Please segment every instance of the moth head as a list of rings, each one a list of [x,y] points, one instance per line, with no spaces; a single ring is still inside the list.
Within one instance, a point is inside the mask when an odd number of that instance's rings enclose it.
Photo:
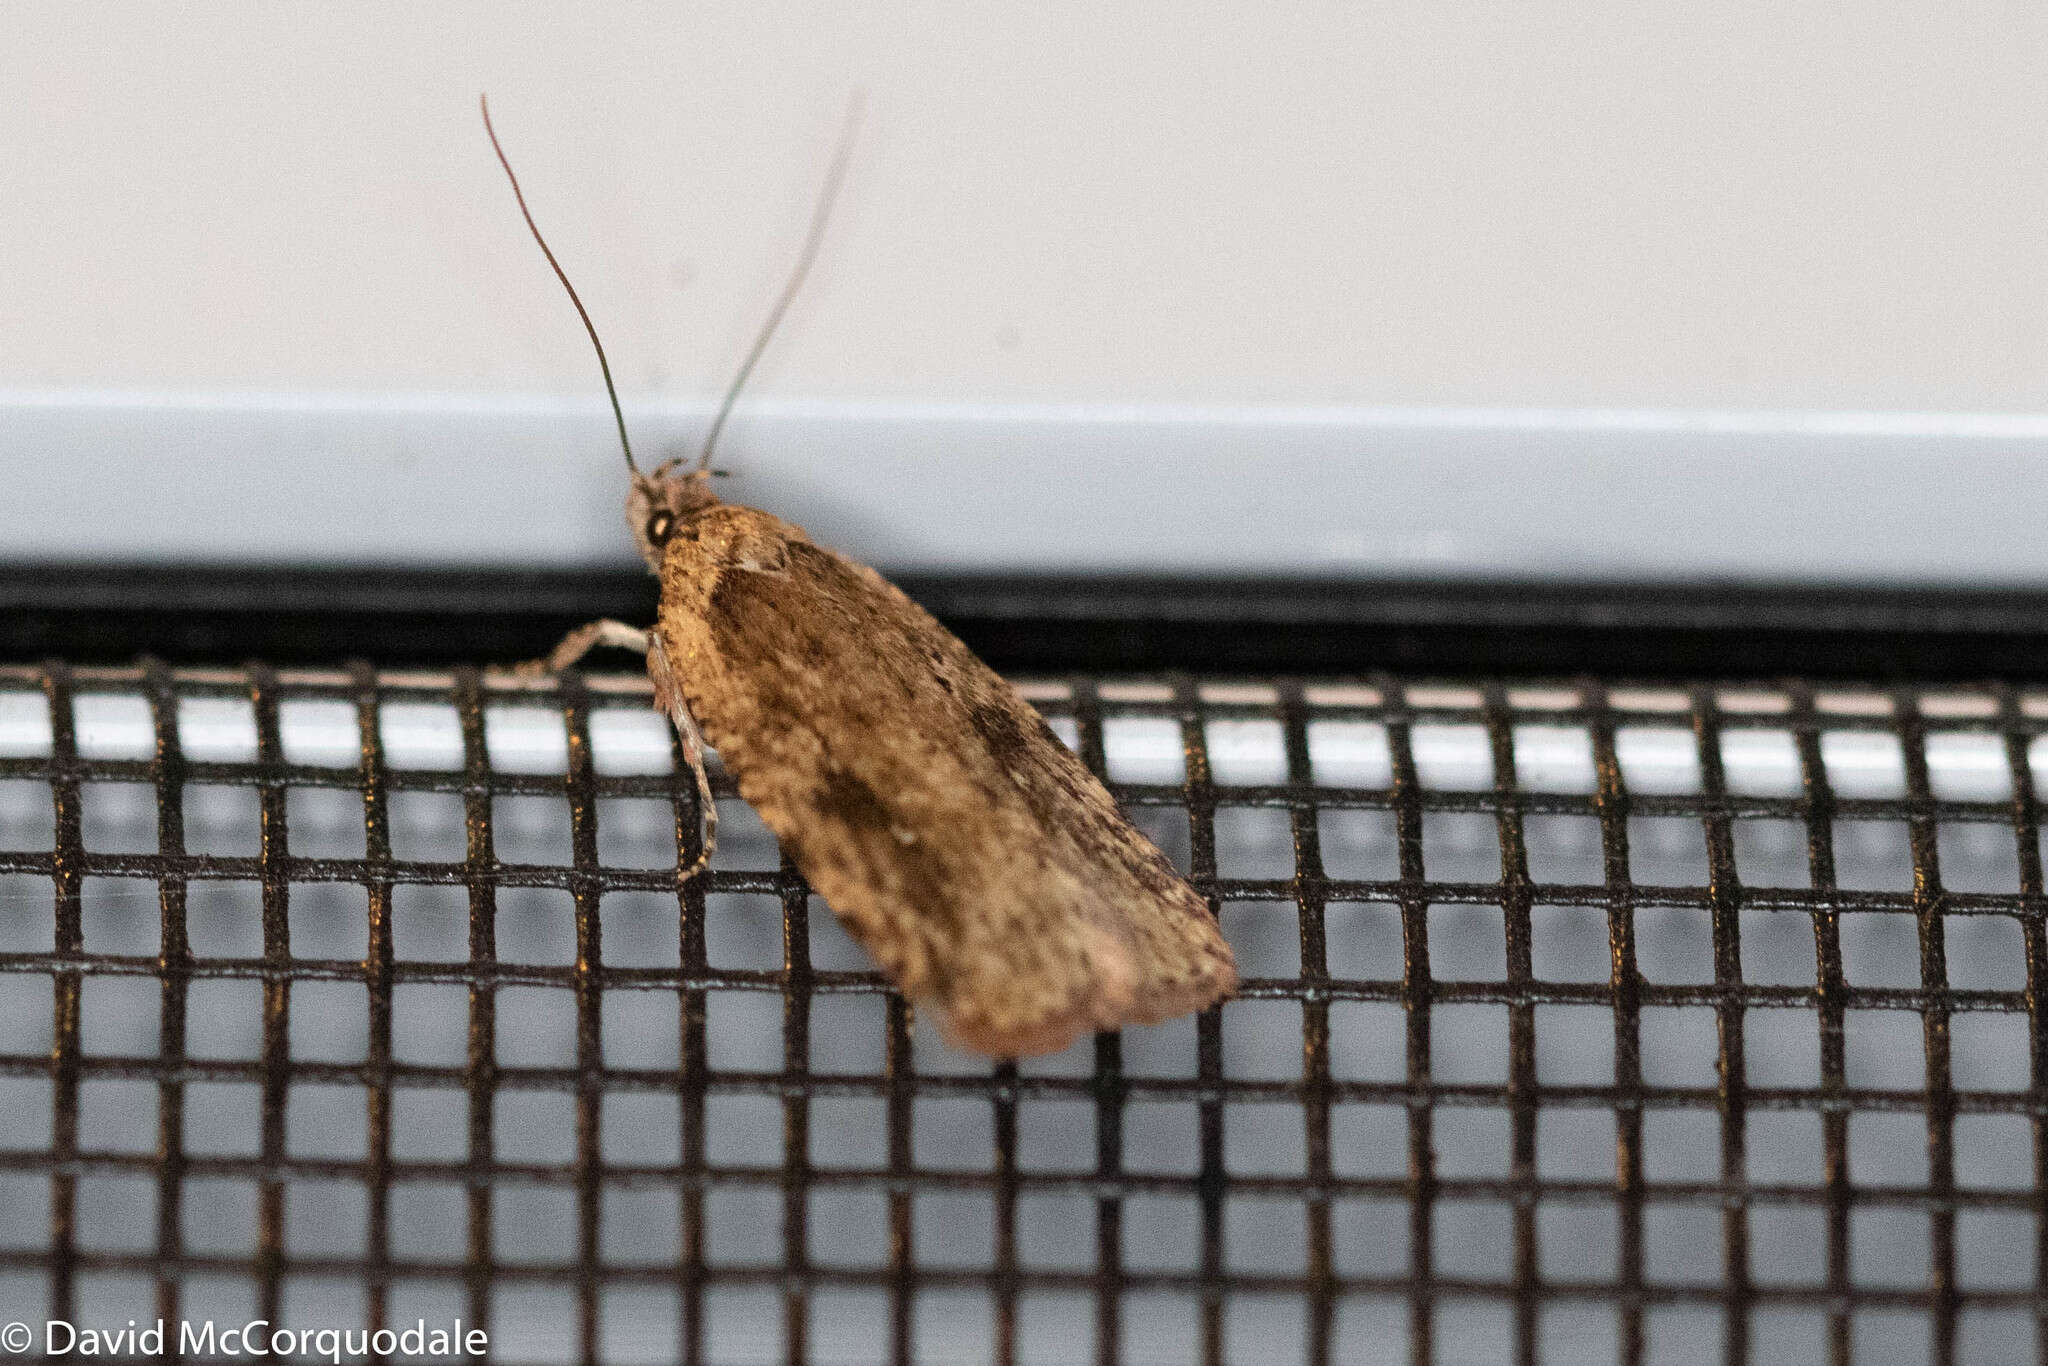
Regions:
[[[523,191],[492,125],[487,100],[480,97],[480,110],[491,145],[509,182],[523,219],[582,321],[596,354],[632,484],[627,501],[628,522],[644,560],[658,574],[669,541],[678,534],[696,535],[690,524],[696,514],[719,502],[709,489],[710,476],[725,473],[711,468],[712,457],[733,406],[817,256],[831,208],[845,172],[862,103],[856,93],[797,263],[724,395],[693,463],[678,457],[644,473],[635,462],[625,420],[606,354],[591,318],[528,209]]]
[[[712,471],[700,469],[677,470],[673,461],[646,475],[635,471],[626,504],[627,519],[638,547],[651,570],[658,572],[669,541],[684,530],[695,515],[718,501],[709,488]]]

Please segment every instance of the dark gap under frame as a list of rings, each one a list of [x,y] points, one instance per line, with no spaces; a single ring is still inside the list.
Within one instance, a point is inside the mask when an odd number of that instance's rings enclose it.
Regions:
[[[1649,583],[1053,576],[904,573],[896,581],[999,670],[1163,670],[1348,673],[1377,668],[1553,677],[1582,673],[1664,679],[1780,676],[1916,680],[2048,678],[2048,588]],[[639,571],[0,563],[0,658],[116,662],[147,654],[175,663],[258,657],[286,665],[360,656],[406,666],[513,660],[541,655],[569,628],[600,616],[651,622],[658,594],[653,579]]]

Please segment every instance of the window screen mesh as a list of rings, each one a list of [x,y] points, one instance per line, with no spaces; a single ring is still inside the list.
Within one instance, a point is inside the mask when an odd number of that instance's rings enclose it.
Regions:
[[[496,673],[339,671],[0,670],[0,1318],[118,1325],[131,1318],[363,1327],[465,1321],[502,1361],[2022,1361],[2041,1357],[2048,1056],[2036,1002],[2048,956],[2035,768],[2048,760],[2048,695],[2006,689],[1392,679],[1041,679],[1028,694],[1217,906],[1246,981],[1220,1010],[1011,1066],[952,1052],[890,992],[733,796],[710,877],[676,885],[698,837],[694,790],[640,677],[593,675],[533,686]]]

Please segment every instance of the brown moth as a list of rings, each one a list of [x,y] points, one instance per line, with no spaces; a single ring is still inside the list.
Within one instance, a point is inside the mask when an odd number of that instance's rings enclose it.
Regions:
[[[706,740],[794,863],[904,994],[935,1015],[952,1040],[1003,1058],[1058,1051],[1086,1032],[1161,1021],[1212,1004],[1236,985],[1234,962],[1207,903],[1121,813],[1111,795],[1012,686],[880,574],[810,540],[801,529],[760,510],[719,501],[710,490],[710,455],[727,412],[814,259],[850,147],[851,119],[796,268],[730,389],[697,459],[640,472],[627,445],[629,522],[642,555],[661,582],[658,621],[650,632],[609,620],[578,629],[532,671],[566,669],[597,644],[644,651],[659,706],[672,718],[697,781],[705,822],[705,853],[683,876],[702,871],[715,844],[715,811],[701,755]],[[576,294],[537,229],[493,131],[491,137],[529,227],[573,301]],[[601,345],[596,346],[624,445],[627,438]],[[579,300],[575,303],[595,346],[598,338]]]

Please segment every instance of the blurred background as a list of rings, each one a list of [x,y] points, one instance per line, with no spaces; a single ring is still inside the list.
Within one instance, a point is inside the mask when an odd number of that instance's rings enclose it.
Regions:
[[[1432,5],[1085,5],[822,4],[205,6],[11,4],[0,19],[0,465],[0,549],[13,558],[626,566],[618,461],[586,340],[520,224],[475,112],[486,90],[535,210],[601,326],[643,447],[685,449],[788,270],[851,91],[867,93],[867,118],[825,254],[730,431],[728,496],[765,505],[887,568],[2041,583],[2048,577],[2036,510],[2048,504],[2048,17],[2003,5],[1878,5],[1855,16],[1770,5],[1548,4],[1449,14]]]

